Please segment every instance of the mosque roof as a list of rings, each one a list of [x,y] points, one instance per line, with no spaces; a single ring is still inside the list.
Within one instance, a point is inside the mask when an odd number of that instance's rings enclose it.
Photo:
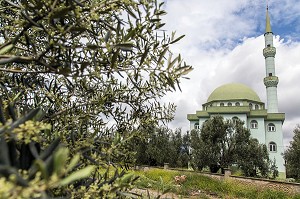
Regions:
[[[220,101],[239,100],[246,100],[258,102],[262,102],[261,101],[259,97],[254,90],[247,86],[243,84],[239,83],[230,83],[221,86],[217,88],[212,92],[208,98],[207,103],[214,101]]]

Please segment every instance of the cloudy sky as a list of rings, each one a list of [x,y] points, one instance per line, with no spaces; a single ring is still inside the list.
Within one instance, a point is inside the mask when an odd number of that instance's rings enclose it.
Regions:
[[[176,92],[168,95],[164,100],[174,102],[177,106],[177,110],[174,121],[168,125],[172,128],[177,128],[181,127],[185,132],[189,127],[189,123],[185,116],[189,113],[195,113],[196,110],[201,110],[209,95],[217,87],[230,82],[239,82],[247,85],[257,92],[262,101],[266,102],[266,91],[263,81],[265,74],[265,65],[262,51],[264,47],[264,39],[266,7],[266,0],[215,0],[211,1],[205,0],[166,0],[165,9],[168,13],[164,18],[166,24],[166,29],[176,31],[178,35],[182,34],[186,35],[180,42],[172,47],[173,53],[180,53],[187,63],[193,65],[194,69],[189,75],[190,80],[183,80],[181,86],[183,92]],[[279,106],[279,112],[286,112],[286,119],[283,127],[284,131],[284,145],[288,145],[293,136],[293,130],[300,121],[300,23],[300,0],[269,0],[269,12],[271,20],[271,24],[274,35],[274,45],[277,51],[275,62],[276,74],[279,78],[278,92]]]

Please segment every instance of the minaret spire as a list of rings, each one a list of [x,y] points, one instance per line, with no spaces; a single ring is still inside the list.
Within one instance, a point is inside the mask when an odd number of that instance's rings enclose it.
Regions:
[[[277,91],[277,87],[279,80],[277,76],[275,74],[275,59],[276,49],[273,45],[273,33],[271,30],[270,20],[269,13],[268,5],[267,4],[266,17],[266,32],[264,33],[265,41],[265,47],[263,50],[263,54],[265,58],[266,76],[264,79],[264,83],[266,87],[267,95],[267,103],[268,113],[278,113],[278,106]]]
[[[268,10],[269,10],[268,2],[267,1],[267,5],[266,18],[266,32],[265,30],[266,33],[270,32],[271,33],[272,32],[271,27],[269,14]]]

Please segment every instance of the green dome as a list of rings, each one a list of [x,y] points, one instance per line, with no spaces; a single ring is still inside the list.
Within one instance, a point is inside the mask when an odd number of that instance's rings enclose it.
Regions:
[[[256,93],[255,91],[254,91],[249,87],[243,84],[237,83],[229,83],[231,84],[226,84],[219,87],[214,90],[210,95],[207,101],[207,102],[218,101],[240,100],[248,100],[252,101],[261,102],[261,101],[259,97]]]

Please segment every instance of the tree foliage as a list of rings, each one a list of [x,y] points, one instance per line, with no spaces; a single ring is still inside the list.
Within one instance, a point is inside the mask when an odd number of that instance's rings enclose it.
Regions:
[[[1,35],[5,42],[1,44],[1,79],[6,91],[5,97],[13,99],[16,95],[20,113],[25,113],[28,109],[39,106],[46,110],[45,120],[49,121],[57,129],[63,131],[70,128],[84,130],[80,127],[91,128],[96,131],[106,132],[112,126],[117,131],[125,132],[140,124],[155,122],[159,119],[171,120],[175,105],[161,105],[157,100],[167,92],[175,89],[180,77],[192,68],[183,64],[180,56],[173,58],[169,52],[169,45],[181,38],[175,38],[174,33],[170,37],[160,30],[163,25],[160,18],[165,13],[156,1],[92,1],[71,1],[67,0],[53,1],[19,1],[13,2],[1,0],[1,6],[3,11],[1,18]],[[112,125],[107,125],[108,120]]]
[[[136,153],[135,158],[136,156],[136,164],[141,165],[159,166],[163,166],[166,162],[172,167],[183,167],[187,168],[190,157],[189,156],[189,134],[182,135],[181,129],[177,129],[174,131],[165,127],[160,127],[158,128],[151,128],[152,131],[146,139],[136,138],[132,140],[133,149]]]
[[[126,145],[134,135],[143,136],[142,129],[173,119],[175,104],[161,104],[159,99],[168,92],[179,88],[180,78],[187,74],[192,68],[184,63],[180,56],[173,56],[168,47],[180,40],[183,36],[176,37],[174,33],[168,35],[161,29],[164,25],[160,17],[166,13],[162,8],[163,3],[159,3],[155,0],[146,1],[110,0],[28,0],[0,0],[0,62],[1,134],[1,141],[4,147],[9,142],[20,143],[11,147],[20,155],[24,144],[29,144],[26,157],[31,157],[31,164],[27,165],[26,172],[36,169],[42,173],[43,167],[32,167],[40,158],[41,154],[59,138],[61,144],[51,150],[53,154],[62,153],[64,157],[79,154],[78,164],[72,171],[86,168],[90,165],[96,166],[90,178],[68,184],[61,188],[46,187],[46,190],[32,192],[51,196],[69,196],[82,198],[89,194],[93,197],[112,198],[121,197],[134,178],[116,170],[113,176],[109,175],[109,164],[121,164],[132,161],[132,155]],[[45,125],[51,124],[51,129],[38,128],[34,132],[32,127],[17,131],[22,138],[10,133],[6,129],[12,129],[13,121],[35,120],[25,118],[36,107],[40,111],[34,116]],[[11,176],[2,174],[13,168],[17,169],[16,165],[2,161],[1,174],[7,181]],[[67,152],[59,152],[63,145],[68,148]],[[106,172],[100,172],[100,168],[107,169]],[[50,160],[41,164],[52,164]],[[4,131],[9,136],[4,138]],[[38,145],[38,152],[33,146]],[[65,172],[61,177],[70,174]],[[44,181],[45,175],[39,179]],[[20,128],[18,123],[14,128]]]
[[[292,177],[298,179],[300,178],[300,170],[299,166],[300,160],[300,126],[298,125],[297,125],[293,132],[294,134],[293,139],[290,143],[290,145],[288,149],[284,152],[284,158],[286,162],[287,175],[290,177]]]
[[[257,140],[250,137],[250,131],[244,127],[244,123],[240,119],[232,120],[225,120],[220,116],[215,116],[205,122],[200,131],[194,129],[191,133],[191,143],[193,163],[194,168],[201,169],[208,166],[212,172],[217,172],[221,168],[227,168],[235,164],[240,167],[246,176],[258,176],[258,170],[263,177],[268,175],[269,162],[268,153],[265,145],[259,144]]]
[[[255,139],[250,138],[245,144],[243,147],[239,148],[238,153],[238,158],[237,165],[241,168],[243,172],[246,176],[255,177],[260,176],[268,178],[270,169],[272,165],[270,160],[269,159],[268,151],[266,146],[261,144]],[[274,163],[273,166],[275,166]],[[272,176],[275,177],[277,176]]]

